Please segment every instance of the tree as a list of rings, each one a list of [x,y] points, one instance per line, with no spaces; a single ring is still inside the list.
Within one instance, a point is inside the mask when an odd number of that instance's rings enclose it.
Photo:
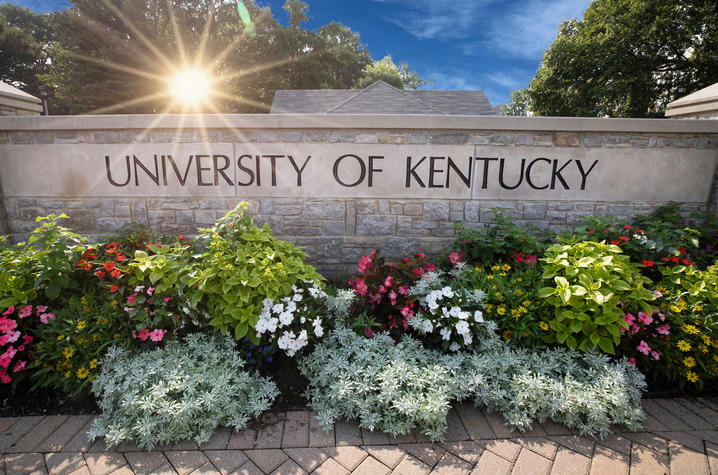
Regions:
[[[537,115],[643,117],[663,115],[667,103],[683,95],[707,86],[718,81],[718,6],[714,0],[595,0],[584,13],[582,21],[570,20],[562,24],[557,38],[544,55],[542,63],[528,90],[533,112]]]
[[[531,115],[529,102],[528,89],[519,89],[511,92],[510,95],[510,103],[506,104],[500,104],[498,107],[502,116],[526,116]]]
[[[1,4],[0,9],[0,80],[13,84],[31,94],[39,96],[41,84],[36,75],[47,70],[47,55],[45,47],[52,37],[52,30],[51,26],[53,15],[49,14],[37,14],[26,8],[11,4]]]
[[[364,88],[372,84],[378,80],[382,80],[387,83],[399,89],[409,88],[410,89],[417,89],[427,82],[420,79],[417,73],[410,71],[407,64],[403,63],[398,67],[393,61],[390,55],[387,56],[378,61],[374,61],[366,67],[362,76],[358,80],[354,86],[358,88]]]
[[[65,11],[55,24],[57,39],[51,46],[52,68],[41,78],[54,89],[65,113],[83,113],[97,111],[117,113],[181,112],[165,92],[167,77],[185,63],[210,71],[216,79],[214,104],[201,110],[208,112],[267,112],[276,89],[348,88],[354,84],[371,59],[359,36],[340,23],[329,23],[314,33],[300,27],[306,19],[306,2],[289,0],[283,5],[290,15],[290,27],[283,26],[274,18],[269,8],[260,8],[251,0],[244,0],[251,17],[255,35],[248,35],[234,5],[223,0],[74,0],[75,8]]]

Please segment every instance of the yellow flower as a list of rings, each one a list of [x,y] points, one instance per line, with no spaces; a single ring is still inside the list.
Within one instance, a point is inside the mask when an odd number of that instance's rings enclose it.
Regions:
[[[487,313],[490,313],[492,311],[493,307],[493,305],[491,304],[486,304],[485,309]]]
[[[510,330],[506,330],[503,334],[503,338],[508,341],[509,339],[510,341],[512,337],[512,333]]]
[[[97,364],[98,359],[92,359],[89,363],[89,368],[91,369],[95,369]]]
[[[522,303],[522,305],[525,307],[527,307],[532,303],[528,300],[524,300]]]
[[[502,272],[498,275],[502,276],[502,277],[507,275],[506,272]]]
[[[93,335],[92,339],[93,341],[97,341],[100,337],[99,335]]]
[[[521,313],[527,313],[527,309],[523,306],[521,306],[518,308],[518,312]]]
[[[656,290],[659,290],[657,291],[663,295],[666,295],[668,293],[668,289],[663,287],[660,287]]]
[[[693,310],[697,312],[701,312],[702,311],[702,307],[699,305],[695,305],[693,308]]]
[[[543,321],[542,320],[539,324],[539,327],[543,330],[545,331],[549,329],[549,326],[547,322]]]
[[[516,282],[522,282],[522,278],[518,277],[520,278],[516,278]]]
[[[699,379],[698,375],[695,372],[691,371],[687,371],[686,376],[687,380],[694,383],[698,381]]]
[[[502,304],[498,306],[496,310],[499,315],[504,315],[506,311],[506,309],[504,305]]]
[[[697,334],[701,332],[693,325],[683,324],[682,327],[683,331],[690,334]]]
[[[71,373],[72,372],[69,371],[65,372],[64,376],[65,378],[69,378],[71,374]]]
[[[680,308],[678,306],[674,305],[670,305],[669,308],[673,313],[680,313]]]
[[[495,296],[497,297],[501,297],[501,293],[497,291],[496,293],[495,291]]]
[[[79,380],[80,379],[85,379],[89,374],[89,370],[85,368],[81,368],[77,370],[76,374]]]
[[[82,304],[86,305],[88,303],[86,297],[84,296],[82,296],[80,300]]]
[[[714,361],[718,362],[718,355],[713,355],[712,357]]]
[[[487,279],[492,280],[493,280],[494,276],[493,278],[493,275],[487,275]]]
[[[492,289],[497,290],[498,288],[499,287],[495,284],[493,284],[492,287]]]
[[[113,336],[114,339],[116,339],[120,338],[121,335],[119,333],[115,333]]]
[[[64,335],[58,335],[57,340],[58,341],[62,340],[63,338],[64,340]]]
[[[491,267],[491,270],[494,271],[498,271],[502,268],[500,266],[496,265],[495,265]]]
[[[708,348],[704,345],[700,345],[699,348],[703,353],[707,353],[709,352]]]
[[[690,356],[683,359],[684,366],[688,367],[686,368],[691,368],[695,366],[696,364],[696,362],[694,358]]]
[[[74,348],[66,348],[63,350],[63,354],[65,358],[66,359],[67,359],[71,358],[74,352]]]
[[[706,335],[703,335],[702,337],[704,344],[709,345],[711,345],[712,342],[710,337]]]
[[[691,346],[690,343],[689,343],[684,340],[679,340],[677,343],[677,347],[678,347],[680,351],[686,352],[691,350]]]
[[[502,269],[505,271],[507,271],[511,269],[511,267],[508,263],[504,263],[502,266]]]
[[[516,295],[519,296],[523,293],[522,290],[517,290]]]

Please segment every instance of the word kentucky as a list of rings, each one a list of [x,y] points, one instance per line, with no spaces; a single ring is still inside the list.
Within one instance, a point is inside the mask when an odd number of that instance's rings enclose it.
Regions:
[[[298,157],[276,154],[244,154],[234,158],[219,154],[192,154],[181,158],[168,154],[140,157],[126,154],[117,164],[109,155],[105,156],[106,175],[110,184],[116,187],[138,186],[215,186],[252,187],[305,186],[309,175],[317,179],[317,173],[327,174],[321,177],[322,185],[332,180],[340,187],[360,187],[373,188],[379,183],[394,183],[401,177],[401,185],[408,189],[438,188],[497,189],[513,190],[520,187],[538,190],[586,190],[589,176],[598,166],[600,160],[562,159],[541,157],[531,158],[473,157],[453,158],[449,156],[409,156],[388,158],[382,155],[361,156],[356,154],[346,154],[331,159],[308,156]],[[308,173],[316,162],[314,173]]]

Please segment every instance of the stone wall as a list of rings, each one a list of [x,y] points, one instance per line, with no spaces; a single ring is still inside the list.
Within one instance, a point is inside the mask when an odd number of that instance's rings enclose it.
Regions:
[[[585,215],[629,217],[653,211],[667,201],[630,201],[559,199],[501,199],[388,197],[254,196],[234,197],[194,194],[187,196],[137,196],[118,191],[116,196],[45,196],[41,189],[16,194],[6,193],[0,215],[0,230],[20,239],[35,227],[35,216],[63,212],[71,216],[67,225],[84,234],[95,235],[117,231],[130,222],[146,224],[155,232],[194,235],[198,227],[207,227],[242,200],[247,201],[257,224],[269,223],[276,235],[302,246],[323,272],[332,273],[356,263],[363,253],[376,248],[393,257],[404,256],[416,251],[437,252],[454,239],[454,224],[464,222],[480,227],[493,222],[495,207],[519,223],[558,232],[579,223]],[[715,121],[504,118],[462,118],[422,116],[338,116],[218,116],[205,116],[205,128],[185,123],[182,131],[177,118],[167,118],[148,129],[153,117],[117,116],[111,117],[0,118],[0,160],[10,160],[13,145],[43,145],[51,155],[54,145],[74,144],[79,151],[85,144],[185,144],[202,143],[241,144],[245,143],[300,144],[382,144],[390,147],[401,145],[484,145],[516,150],[526,147],[561,150],[574,149],[587,153],[594,149],[612,149],[618,154],[637,149],[658,153],[701,153],[718,162],[718,128]],[[716,193],[709,193],[704,200],[684,203],[684,212],[706,210],[715,200]],[[639,184],[641,179],[641,170],[626,170]],[[715,163],[707,172],[709,184],[716,170]]]

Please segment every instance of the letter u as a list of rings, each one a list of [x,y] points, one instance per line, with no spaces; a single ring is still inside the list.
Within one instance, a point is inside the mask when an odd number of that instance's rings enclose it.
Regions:
[[[105,160],[107,176],[109,181],[113,186],[120,187],[126,186],[130,181],[131,177],[130,164],[129,156],[125,156],[127,174],[127,178],[124,183],[120,184],[114,181],[111,175],[110,164],[110,157],[105,155]]]

